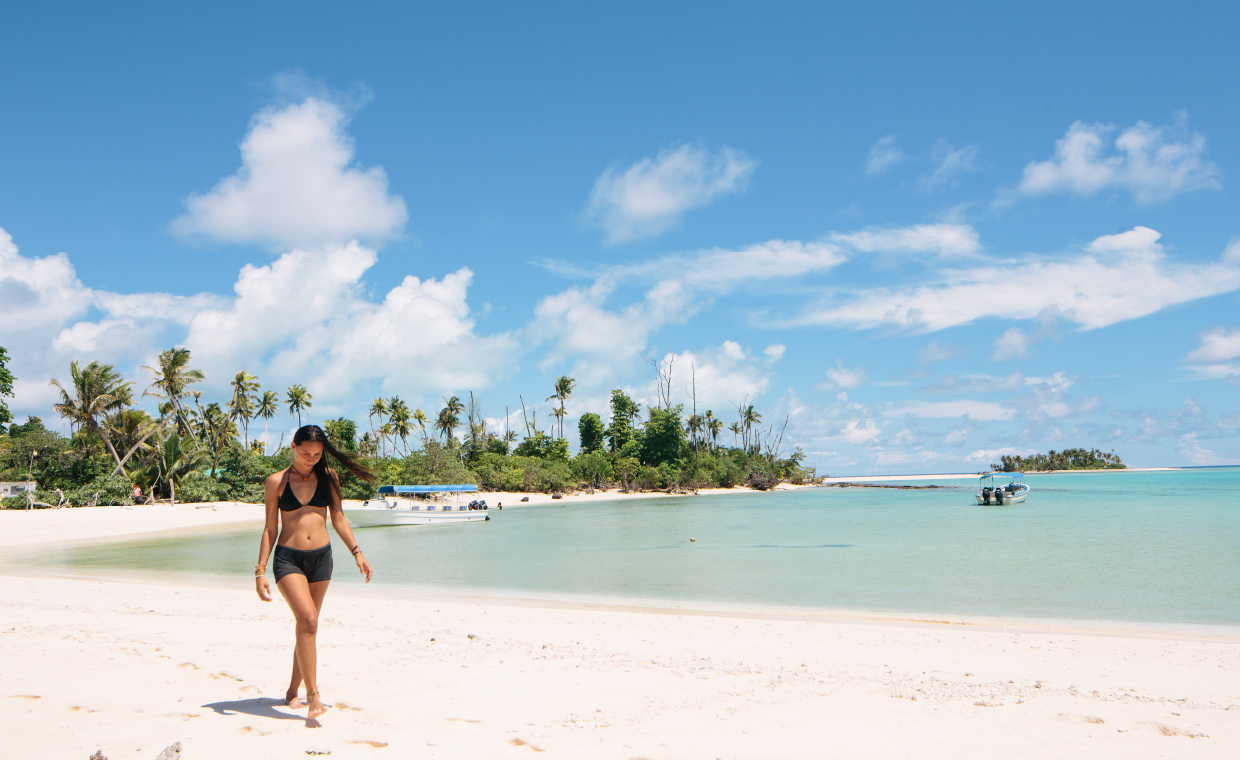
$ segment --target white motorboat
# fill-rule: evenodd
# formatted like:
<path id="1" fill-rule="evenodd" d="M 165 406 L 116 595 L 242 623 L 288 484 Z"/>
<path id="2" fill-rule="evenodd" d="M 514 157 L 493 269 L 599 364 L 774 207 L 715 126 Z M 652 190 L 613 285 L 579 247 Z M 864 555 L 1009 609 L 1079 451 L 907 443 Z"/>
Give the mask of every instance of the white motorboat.
<path id="1" fill-rule="evenodd" d="M 382 485 L 374 497 L 363 502 L 361 507 L 344 507 L 342 511 L 352 526 L 356 528 L 469 522 L 489 520 L 489 510 L 484 499 L 465 502 L 463 498 L 477 493 L 477 485 Z"/>
<path id="2" fill-rule="evenodd" d="M 977 505 L 995 505 L 1018 504 L 1024 502 L 1030 490 L 1029 486 L 1023 482 L 1023 473 L 991 472 L 981 475 L 979 490 L 976 496 Z M 1006 485 L 1000 485 L 1000 479 L 1004 477 L 1010 477 L 1010 482 Z"/>

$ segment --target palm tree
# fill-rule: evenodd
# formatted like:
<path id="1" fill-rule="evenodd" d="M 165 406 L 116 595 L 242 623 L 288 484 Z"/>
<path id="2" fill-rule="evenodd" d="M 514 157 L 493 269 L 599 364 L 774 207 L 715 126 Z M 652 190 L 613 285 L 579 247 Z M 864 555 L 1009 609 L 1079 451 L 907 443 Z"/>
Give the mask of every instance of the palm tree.
<path id="1" fill-rule="evenodd" d="M 686 421 L 686 431 L 689 436 L 691 445 L 695 451 L 699 446 L 699 441 L 704 426 L 703 421 L 703 417 L 695 414 L 690 414 Z"/>
<path id="2" fill-rule="evenodd" d="M 234 390 L 232 407 L 231 411 L 242 419 L 244 432 L 243 437 L 243 443 L 248 446 L 248 422 L 253 416 L 251 399 L 253 394 L 259 390 L 259 385 L 257 377 L 241 370 L 237 374 L 231 384 Z"/>
<path id="3" fill-rule="evenodd" d="M 734 433 L 734 446 L 739 446 L 739 438 L 742 432 L 742 428 L 740 422 L 734 422 L 729 425 L 728 429 Z"/>
<path id="4" fill-rule="evenodd" d="M 72 395 L 54 378 L 49 383 L 60 391 L 61 401 L 53 406 L 57 414 L 70 420 L 72 424 L 85 432 L 88 442 L 95 438 L 102 440 L 120 468 L 123 462 L 108 436 L 103 433 L 100 421 L 110 413 L 130 406 L 133 402 L 131 383 L 117 373 L 113 365 L 102 365 L 95 361 L 80 369 L 76 359 L 70 365 Z"/>
<path id="5" fill-rule="evenodd" d="M 392 411 L 390 417 L 390 424 L 394 435 L 401 439 L 405 452 L 407 457 L 409 452 L 407 439 L 411 431 L 410 421 L 411 415 L 407 405 L 401 400 Z"/>
<path id="6" fill-rule="evenodd" d="M 374 399 L 369 410 L 368 416 L 371 421 L 372 432 L 374 432 L 374 417 L 378 417 L 381 426 L 384 421 L 384 417 L 389 413 L 387 402 L 381 397 Z"/>
<path id="7" fill-rule="evenodd" d="M 748 450 L 750 446 L 750 435 L 752 430 L 760 424 L 762 418 L 761 414 L 757 413 L 753 405 L 749 404 L 742 409 L 741 414 L 741 419 L 743 430 L 746 449 Z"/>
<path id="8" fill-rule="evenodd" d="M 573 391 L 576 383 L 575 379 L 568 376 L 559 376 L 555 382 L 553 395 L 548 397 L 547 400 L 558 400 L 560 405 L 557 411 L 552 414 L 560 421 L 560 438 L 564 438 L 563 423 L 566 413 L 565 404 L 567 399 L 571 397 Z"/>
<path id="9" fill-rule="evenodd" d="M 445 406 L 439 414 L 434 428 L 445 435 L 445 444 L 450 445 L 453 431 L 459 426 L 459 414 L 464 408 L 463 404 L 456 395 L 445 399 Z"/>
<path id="10" fill-rule="evenodd" d="M 424 411 L 420 409 L 416 409 L 413 413 L 412 420 L 417 423 L 420 429 L 424 449 L 427 441 L 426 430 L 427 424 L 429 421 Z"/>
<path id="11" fill-rule="evenodd" d="M 384 445 L 383 455 L 386 456 L 386 439 L 393 434 L 393 430 L 392 423 L 389 421 L 383 424 L 379 429 L 380 440 Z"/>
<path id="12" fill-rule="evenodd" d="M 170 434 L 166 440 L 160 442 L 154 464 L 158 480 L 168 484 L 172 503 L 175 506 L 175 490 L 185 477 L 201 472 L 201 467 L 206 463 L 207 455 L 204 451 L 182 447 L 183 439 L 174 432 Z"/>
<path id="13" fill-rule="evenodd" d="M 187 368 L 191 357 L 189 349 L 181 347 L 164 350 L 159 355 L 157 368 L 146 366 L 141 367 L 152 374 L 153 380 L 142 395 L 164 399 L 172 405 L 172 410 L 177 419 L 179 429 L 184 433 L 188 433 L 190 428 L 181 400 L 186 394 L 189 386 L 205 380 L 205 375 L 201 370 Z"/>
<path id="14" fill-rule="evenodd" d="M 298 420 L 298 428 L 302 427 L 301 418 L 301 411 L 312 407 L 312 396 L 305 387 L 299 384 L 294 384 L 286 389 L 286 397 L 285 401 L 288 405 L 289 413 L 296 413 Z"/>
<path id="15" fill-rule="evenodd" d="M 278 394 L 274 391 L 265 391 L 261 399 L 258 403 L 254 411 L 254 415 L 264 419 L 264 453 L 266 450 L 266 445 L 268 437 L 268 421 L 279 414 L 279 399 Z"/>
<path id="16" fill-rule="evenodd" d="M 718 438 L 723 429 L 723 425 L 722 421 L 714 416 L 712 410 L 708 410 L 705 414 L 705 425 L 711 440 L 711 449 L 717 447 Z"/>

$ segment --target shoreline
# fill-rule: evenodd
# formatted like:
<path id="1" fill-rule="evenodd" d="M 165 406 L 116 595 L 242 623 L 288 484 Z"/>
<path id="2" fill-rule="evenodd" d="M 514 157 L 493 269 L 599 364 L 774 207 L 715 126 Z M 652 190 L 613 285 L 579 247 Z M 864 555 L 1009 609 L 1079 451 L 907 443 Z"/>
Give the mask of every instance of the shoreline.
<path id="1" fill-rule="evenodd" d="M 431 601 L 486 607 L 726 618 L 748 620 L 915 627 L 937 630 L 946 628 L 1015 634 L 1051 634 L 1127 637 L 1240 643 L 1240 623 L 1226 624 L 1004 616 L 925 611 L 801 607 L 704 600 L 616 597 L 602 595 L 541 592 L 525 589 L 471 589 L 395 583 L 360 584 L 348 582 L 332 586 L 332 596 L 354 600 L 377 599 L 390 603 Z M 43 570 L 26 572 L 9 568 L 0 571 L 0 578 L 96 583 L 212 590 L 229 589 L 246 594 L 253 593 L 249 577 L 243 574 L 167 575 L 153 581 L 146 572 L 137 570 L 111 570 L 82 573 Z"/>
<path id="2" fill-rule="evenodd" d="M 830 476 L 824 479 L 824 483 L 855 482 L 868 482 L 914 480 L 933 480 L 976 479 L 982 476 L 983 472 L 976 473 L 933 473 L 902 475 Z M 1035 471 L 1022 473 L 1027 477 L 1046 475 L 1069 474 L 1105 473 L 1127 473 L 1181 471 L 1185 469 L 1181 467 L 1146 467 L 1144 468 Z"/>
<path id="3" fill-rule="evenodd" d="M 312 723 L 279 702 L 288 678 L 293 621 L 285 605 L 260 603 L 247 582 L 214 587 L 20 576 L 21 583 L 0 584 L 0 655 L 5 663 L 5 710 L 25 728 L 9 739 L 7 756 L 151 757 L 177 740 L 191 757 L 291 757 L 312 754 L 346 758 L 419 757 L 472 758 L 535 750 L 549 758 L 817 757 L 823 752 L 823 727 L 829 726 L 832 757 L 1019 758 L 1229 758 L 1240 741 L 1240 699 L 1234 686 L 1240 642 L 1186 634 L 1020 629 L 923 621 L 746 617 L 715 610 L 621 609 L 411 596 L 396 599 L 362 586 L 329 593 L 319 628 L 319 686 L 332 710 Z"/>
<path id="4" fill-rule="evenodd" d="M 231 526 L 261 526 L 264 518 L 262 504 L 231 502 L 214 502 L 120 506 L 79 507 L 29 510 L 13 509 L 0 510 L 0 550 L 32 546 L 47 546 L 119 540 L 185 529 Z M 477 498 L 485 499 L 493 510 L 503 502 L 505 509 L 548 504 L 568 505 L 578 503 L 660 498 L 684 498 L 696 495 L 761 494 L 813 487 L 782 484 L 768 492 L 745 487 L 702 489 L 696 494 L 689 493 L 597 491 L 592 494 L 581 492 L 564 494 L 562 499 L 554 499 L 548 493 L 478 492 Z M 360 506 L 362 501 L 344 500 L 347 506 Z"/>

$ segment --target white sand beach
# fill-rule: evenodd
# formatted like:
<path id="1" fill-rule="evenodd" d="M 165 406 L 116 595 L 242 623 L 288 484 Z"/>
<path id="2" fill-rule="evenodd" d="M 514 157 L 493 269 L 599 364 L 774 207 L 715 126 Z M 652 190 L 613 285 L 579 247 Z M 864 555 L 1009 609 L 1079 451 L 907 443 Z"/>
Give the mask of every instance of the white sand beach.
<path id="1" fill-rule="evenodd" d="M 125 539 L 137 535 L 147 535 L 190 528 L 248 524 L 261 525 L 263 518 L 263 505 L 238 502 L 212 502 L 54 509 L 20 510 L 0 510 L 0 549 L 15 546 Z M 469 497 L 485 499 L 492 509 L 502 505 L 504 509 L 549 503 L 568 504 L 618 500 L 658 498 L 685 498 L 694 494 L 670 494 L 662 492 L 630 492 L 597 490 L 593 493 L 567 492 L 558 500 L 548 493 L 487 492 Z M 765 492 L 745 487 L 700 489 L 696 495 L 742 494 L 792 490 L 804 487 L 781 483 L 777 488 Z M 362 502 L 346 500 L 346 505 L 360 506 Z"/>
<path id="2" fill-rule="evenodd" d="M 1240 633 L 1237 629 L 917 619 L 770 610 L 648 608 L 507 598 L 449 598 L 378 586 L 334 588 L 328 596 L 319 633 L 320 688 L 332 709 L 314 725 L 280 703 L 291 660 L 292 618 L 282 602 L 261 603 L 247 579 L 185 583 L 77 577 L 34 577 L 6 562 L 0 587 L 0 711 L 5 739 L 0 758 L 87 758 L 98 749 L 108 758 L 152 758 L 171 743 L 181 741 L 185 758 L 292 758 L 329 754 L 334 758 L 940 758 L 1233 758 L 1240 743 Z M 216 505 L 215 511 L 185 505 L 158 517 L 139 509 L 103 508 L 3 514 L 0 530 L 8 547 L 83 537 L 73 526 L 79 519 L 94 536 L 120 536 L 151 520 L 161 530 L 255 520 L 256 505 Z"/>

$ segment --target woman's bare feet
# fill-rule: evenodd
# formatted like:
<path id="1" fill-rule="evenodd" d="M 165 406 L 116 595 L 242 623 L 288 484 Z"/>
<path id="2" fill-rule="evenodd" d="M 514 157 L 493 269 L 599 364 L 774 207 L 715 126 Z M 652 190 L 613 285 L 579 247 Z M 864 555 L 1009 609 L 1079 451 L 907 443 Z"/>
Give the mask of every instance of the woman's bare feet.
<path id="1" fill-rule="evenodd" d="M 286 703 L 290 708 L 299 709 L 305 705 L 298 699 L 298 692 L 296 688 L 293 688 L 286 692 Z"/>
<path id="2" fill-rule="evenodd" d="M 307 702 L 309 707 L 307 719 L 313 719 L 325 713 L 327 708 L 321 701 L 317 692 L 307 695 Z"/>

